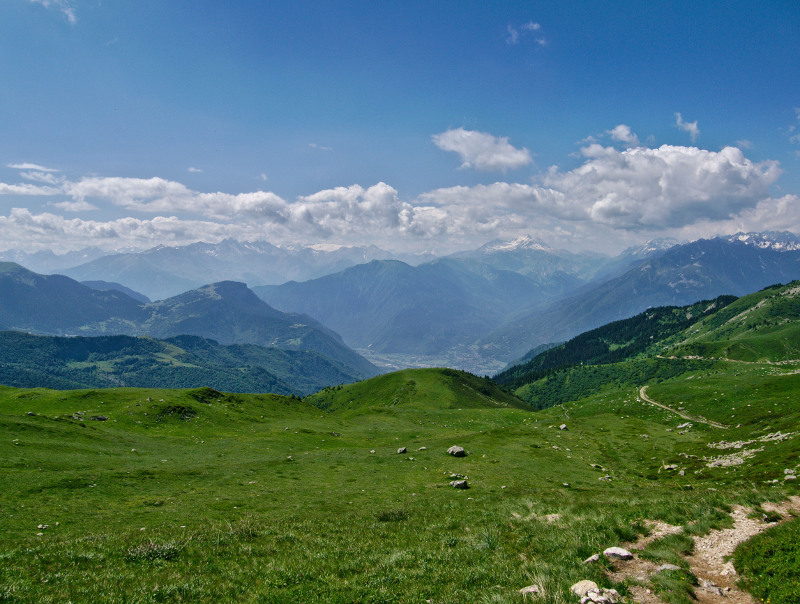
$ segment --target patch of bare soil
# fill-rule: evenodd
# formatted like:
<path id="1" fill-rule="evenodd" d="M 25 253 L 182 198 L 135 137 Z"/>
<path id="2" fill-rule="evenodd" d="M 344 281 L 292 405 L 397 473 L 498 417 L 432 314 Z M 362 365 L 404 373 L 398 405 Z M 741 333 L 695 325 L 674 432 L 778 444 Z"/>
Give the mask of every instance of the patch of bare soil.
<path id="1" fill-rule="evenodd" d="M 727 560 L 739 544 L 775 524 L 748 517 L 752 510 L 736 505 L 731 514 L 734 524 L 732 528 L 712 531 L 706 535 L 695 539 L 694 553 L 687 558 L 692 572 L 698 579 L 700 584 L 694 591 L 699 604 L 756 604 L 755 600 L 747 593 L 740 590 L 736 585 L 737 575 L 732 563 Z M 658 565 L 636 557 L 631 561 L 615 563 L 615 569 L 610 575 L 612 580 L 620 582 L 626 579 L 634 579 L 646 584 L 650 576 L 657 571 Z M 627 548 L 635 554 L 651 542 L 671 533 L 679 532 L 681 528 L 658 522 L 648 522 L 652 534 L 642 538 Z M 779 504 L 766 503 L 761 506 L 765 511 L 778 513 L 788 520 L 790 511 L 800 515 L 800 497 L 794 496 Z M 634 602 L 641 604 L 663 604 L 662 600 L 645 587 L 636 586 L 629 588 Z"/>

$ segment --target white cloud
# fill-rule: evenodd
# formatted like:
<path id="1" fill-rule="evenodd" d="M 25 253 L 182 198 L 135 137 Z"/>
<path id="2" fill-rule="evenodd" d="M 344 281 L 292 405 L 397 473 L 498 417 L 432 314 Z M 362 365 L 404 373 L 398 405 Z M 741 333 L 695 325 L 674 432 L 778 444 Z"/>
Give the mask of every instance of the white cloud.
<path id="1" fill-rule="evenodd" d="M 20 172 L 21 177 L 27 180 L 49 184 L 56 185 L 63 181 L 64 179 L 51 172 L 29 171 Z"/>
<path id="2" fill-rule="evenodd" d="M 637 147 L 641 144 L 640 143 L 637 135 L 631 131 L 630 127 L 624 124 L 620 124 L 607 132 L 613 140 L 624 143 L 630 146 Z"/>
<path id="3" fill-rule="evenodd" d="M 519 39 L 519 31 L 514 28 L 510 25 L 507 26 L 508 35 L 506 38 L 506 42 L 509 44 L 516 44 Z"/>
<path id="4" fill-rule="evenodd" d="M 422 202 L 445 210 L 451 216 L 464 213 L 464 208 L 469 206 L 472 218 L 488 221 L 492 215 L 510 223 L 548 219 L 605 225 L 622 230 L 658 230 L 677 228 L 703 220 L 726 220 L 749 208 L 753 208 L 768 195 L 768 189 L 781 173 L 776 161 L 754 163 L 744 157 L 741 150 L 731 147 L 715 152 L 689 147 L 664 146 L 654 149 L 639 147 L 623 151 L 593 143 L 583 149 L 584 163 L 573 170 L 563 172 L 554 167 L 544 174 L 537 185 L 502 183 L 435 190 L 420 197 Z"/>
<path id="5" fill-rule="evenodd" d="M 44 187 L 26 183 L 13 185 L 15 184 L 0 183 L 0 195 L 11 195 L 34 196 L 50 196 L 60 193 L 59 189 L 51 187 Z"/>
<path id="6" fill-rule="evenodd" d="M 433 142 L 441 149 L 458 153 L 462 161 L 461 168 L 472 168 L 482 171 L 505 171 L 509 169 L 516 169 L 532 163 L 532 158 L 527 148 L 518 149 L 510 144 L 507 137 L 496 137 L 488 133 L 466 130 L 462 128 L 448 130 L 432 137 Z"/>
<path id="7" fill-rule="evenodd" d="M 74 24 L 77 22 L 77 16 L 74 8 L 69 0 L 28 0 L 32 3 L 40 4 L 47 8 L 53 8 L 60 11 L 65 17 L 69 23 Z"/>
<path id="8" fill-rule="evenodd" d="M 109 221 L 95 221 L 76 218 L 68 219 L 52 213 L 34 214 L 23 208 L 13 208 L 7 216 L 0 216 L 0 236 L 6 249 L 50 249 L 61 252 L 93 246 L 108 250 L 127 248 L 148 248 L 159 242 L 177 245 L 186 244 L 201 240 L 214 242 L 229 237 L 244 239 L 254 239 L 259 237 L 257 229 L 211 222 L 181 220 L 175 217 L 156 217 L 146 220 L 127 217 Z"/>
<path id="9" fill-rule="evenodd" d="M 98 208 L 94 205 L 85 201 L 65 201 L 50 204 L 54 207 L 70 212 L 80 212 L 97 210 Z"/>
<path id="10" fill-rule="evenodd" d="M 194 167 L 189 167 L 187 170 L 188 172 L 193 173 L 202 173 L 205 171 L 204 170 Z"/>
<path id="11" fill-rule="evenodd" d="M 664 145 L 655 149 L 639 146 L 622 150 L 594 142 L 581 148 L 582 164 L 568 171 L 553 167 L 529 183 L 502 182 L 431 190 L 412 200 L 403 200 L 396 189 L 385 183 L 336 187 L 286 201 L 268 190 L 242 193 L 197 192 L 180 183 L 159 178 L 89 177 L 52 186 L 0 183 L 0 196 L 56 196 L 50 206 L 65 212 L 84 212 L 110 205 L 138 212 L 160 214 L 149 219 L 130 217 L 102 222 L 16 208 L 0 220 L 0 240 L 9 247 L 47 246 L 63 250 L 95 245 L 104 249 L 150 247 L 157 241 L 178 244 L 201 240 L 218 241 L 227 237 L 250 240 L 264 239 L 277 243 L 375 244 L 385 248 L 449 251 L 474 246 L 475 242 L 500 237 L 514 237 L 528 233 L 551 234 L 550 240 L 573 236 L 580 247 L 595 245 L 603 249 L 645 233 L 685 236 L 747 226 L 749 230 L 797 228 L 800 224 L 800 199 L 794 195 L 771 200 L 768 190 L 782 173 L 776 161 L 752 162 L 738 148 L 729 147 L 717 152 L 690 147 Z M 636 135 L 618 125 L 613 136 L 629 140 Z"/>
<path id="12" fill-rule="evenodd" d="M 10 163 L 12 164 L 7 164 L 7 166 L 14 169 L 23 170 L 33 170 L 39 172 L 59 172 L 59 170 L 50 168 L 44 167 L 40 165 L 31 163 Z"/>
<path id="13" fill-rule="evenodd" d="M 537 32 L 541 32 L 542 26 L 537 22 L 529 21 L 520 26 L 516 26 L 509 24 L 507 28 L 506 44 L 513 45 L 518 44 L 523 36 L 531 35 L 535 36 L 536 43 L 542 46 L 547 45 L 547 40 L 541 37 L 537 36 Z"/>
<path id="14" fill-rule="evenodd" d="M 308 146 L 314 149 L 325 151 L 331 151 L 334 150 L 330 147 L 316 144 L 317 143 L 309 143 L 309 145 Z"/>
<path id="15" fill-rule="evenodd" d="M 691 138 L 691 142 L 695 142 L 697 137 L 700 133 L 697 125 L 697 121 L 691 122 L 685 122 L 682 117 L 681 113 L 677 112 L 674 114 L 676 122 L 675 126 L 689 133 Z"/>

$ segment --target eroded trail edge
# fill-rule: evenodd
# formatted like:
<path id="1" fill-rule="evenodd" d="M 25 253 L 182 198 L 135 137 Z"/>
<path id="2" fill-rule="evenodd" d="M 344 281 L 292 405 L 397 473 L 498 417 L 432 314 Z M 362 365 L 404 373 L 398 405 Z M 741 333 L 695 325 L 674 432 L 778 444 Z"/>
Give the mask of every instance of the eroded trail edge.
<path id="1" fill-rule="evenodd" d="M 724 429 L 728 429 L 729 426 L 698 416 L 689 415 L 660 403 L 654 400 L 647 395 L 646 392 L 648 386 L 642 386 L 639 391 L 639 395 L 642 400 L 650 404 L 661 408 L 677 415 L 683 418 L 691 421 L 705 424 L 717 428 Z"/>

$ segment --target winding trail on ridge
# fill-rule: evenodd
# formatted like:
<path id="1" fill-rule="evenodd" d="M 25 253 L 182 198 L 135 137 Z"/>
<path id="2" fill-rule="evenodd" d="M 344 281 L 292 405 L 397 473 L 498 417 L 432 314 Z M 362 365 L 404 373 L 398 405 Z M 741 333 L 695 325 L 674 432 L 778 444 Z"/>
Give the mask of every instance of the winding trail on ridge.
<path id="1" fill-rule="evenodd" d="M 705 424 L 722 429 L 728 429 L 728 426 L 697 416 L 692 416 L 681 412 L 658 402 L 652 399 L 646 394 L 647 386 L 642 386 L 639 390 L 639 395 L 642 400 L 656 406 L 675 414 L 687 420 Z"/>

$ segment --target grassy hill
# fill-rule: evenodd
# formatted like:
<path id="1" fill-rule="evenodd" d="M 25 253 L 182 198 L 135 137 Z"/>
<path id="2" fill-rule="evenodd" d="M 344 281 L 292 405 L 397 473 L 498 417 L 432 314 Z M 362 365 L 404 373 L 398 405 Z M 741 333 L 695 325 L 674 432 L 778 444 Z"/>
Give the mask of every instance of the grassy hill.
<path id="1" fill-rule="evenodd" d="M 657 520 L 684 527 L 683 547 L 711 528 L 725 526 L 733 504 L 755 505 L 799 493 L 796 482 L 785 480 L 785 469 L 800 473 L 800 406 L 800 362 L 790 360 L 792 349 L 776 342 L 792 322 L 785 309 L 763 326 L 761 313 L 785 304 L 794 286 L 783 286 L 735 301 L 624 362 L 568 368 L 570 378 L 559 392 L 564 403 L 537 412 L 484 379 L 451 370 L 409 370 L 319 392 L 303 399 L 273 395 L 226 394 L 212 390 L 105 389 L 64 391 L 0 388 L 0 560 L 0 600 L 16 602 L 303 602 L 523 602 L 517 590 L 534 582 L 544 589 L 543 604 L 577 603 L 569 585 L 586 578 L 630 594 L 635 582 L 611 579 L 607 563 L 583 564 L 588 556 L 648 532 L 644 521 Z M 663 539 L 647 553 L 655 562 L 677 561 L 684 565 L 667 583 L 652 577 L 643 582 L 671 604 L 688 604 L 695 577 Z M 723 358 L 679 358 L 675 353 L 692 345 L 745 341 L 758 361 Z M 596 381 L 587 395 L 569 395 L 570 383 Z M 470 454 L 460 459 L 445 453 L 451 445 L 462 445 Z M 449 481 L 465 475 L 470 489 L 454 490 Z"/>

